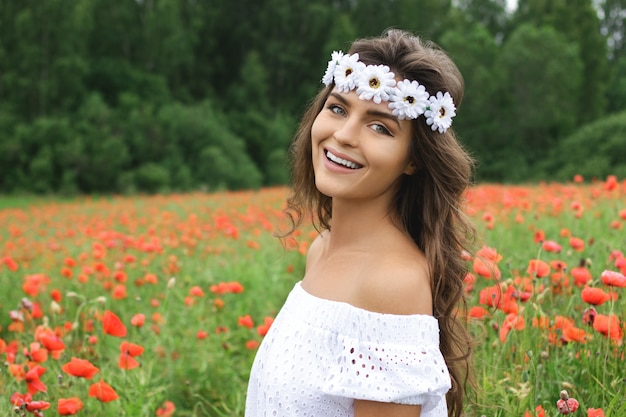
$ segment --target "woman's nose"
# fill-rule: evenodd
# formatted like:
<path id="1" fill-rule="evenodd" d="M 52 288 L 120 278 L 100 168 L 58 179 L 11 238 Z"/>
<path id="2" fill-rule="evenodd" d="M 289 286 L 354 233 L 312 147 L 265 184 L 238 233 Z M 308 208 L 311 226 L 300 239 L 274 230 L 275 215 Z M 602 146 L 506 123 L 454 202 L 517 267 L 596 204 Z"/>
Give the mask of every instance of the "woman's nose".
<path id="1" fill-rule="evenodd" d="M 348 146 L 354 146 L 358 143 L 359 131 L 360 127 L 358 123 L 355 118 L 348 117 L 344 121 L 335 131 L 334 136 L 337 141 Z"/>

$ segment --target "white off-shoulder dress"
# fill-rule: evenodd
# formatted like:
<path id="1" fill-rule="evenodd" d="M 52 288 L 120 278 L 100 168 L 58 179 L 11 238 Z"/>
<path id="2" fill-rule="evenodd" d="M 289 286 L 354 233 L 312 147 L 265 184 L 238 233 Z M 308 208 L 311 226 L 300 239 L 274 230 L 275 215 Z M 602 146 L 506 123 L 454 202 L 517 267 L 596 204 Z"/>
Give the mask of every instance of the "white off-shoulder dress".
<path id="1" fill-rule="evenodd" d="M 251 372 L 246 401 L 245 417 L 320 417 L 324 416 L 341 417 L 354 416 L 353 405 L 355 399 L 416 405 L 422 405 L 421 417 L 448 417 L 445 395 L 452 386 L 447 367 L 439 348 L 439 329 L 437 319 L 427 315 L 394 315 L 377 313 L 358 308 L 346 303 L 328 300 L 314 296 L 305 291 L 299 282 L 294 287 L 258 350 Z"/>

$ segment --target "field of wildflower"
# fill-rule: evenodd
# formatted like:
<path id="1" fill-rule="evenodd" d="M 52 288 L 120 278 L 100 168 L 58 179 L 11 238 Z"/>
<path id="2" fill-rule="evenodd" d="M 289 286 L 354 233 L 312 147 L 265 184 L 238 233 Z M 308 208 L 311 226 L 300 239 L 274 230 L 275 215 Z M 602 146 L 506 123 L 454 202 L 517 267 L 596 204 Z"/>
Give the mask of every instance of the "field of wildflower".
<path id="1" fill-rule="evenodd" d="M 291 288 L 302 276 L 306 249 L 317 233 L 309 227 L 282 241 L 272 236 L 275 231 L 287 228 L 289 223 L 282 211 L 288 188 L 273 188 L 255 191 L 135 197 L 85 197 L 67 201 L 41 199 L 0 203 L 0 415 L 179 416 L 243 416 L 247 377 L 256 350 Z M 468 308 L 465 318 L 475 338 L 476 393 L 471 394 L 466 416 L 536 417 L 565 415 L 626 417 L 626 374 L 624 338 L 626 313 L 626 181 L 611 177 L 601 181 L 584 182 L 579 177 L 567 184 L 541 184 L 525 186 L 479 185 L 468 192 L 468 211 L 480 231 L 475 253 L 463 253 L 471 272 L 466 277 Z"/>

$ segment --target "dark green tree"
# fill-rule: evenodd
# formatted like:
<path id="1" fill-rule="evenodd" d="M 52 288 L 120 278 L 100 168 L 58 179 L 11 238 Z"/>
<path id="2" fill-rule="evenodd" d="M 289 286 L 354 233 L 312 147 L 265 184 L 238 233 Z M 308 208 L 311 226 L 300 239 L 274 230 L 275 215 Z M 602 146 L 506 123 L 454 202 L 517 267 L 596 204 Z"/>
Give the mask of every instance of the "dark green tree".
<path id="1" fill-rule="evenodd" d="M 459 7 L 471 22 L 481 24 L 495 37 L 502 35 L 508 23 L 508 17 L 506 8 L 507 4 L 507 0 L 459 0 Z"/>
<path id="2" fill-rule="evenodd" d="M 545 25 L 551 26 L 564 36 L 567 41 L 575 43 L 578 47 L 579 59 L 583 66 L 583 77 L 585 81 L 580 87 L 578 107 L 576 111 L 578 125 L 594 120 L 604 115 L 607 106 L 606 93 L 608 85 L 608 77 L 607 44 L 605 36 L 601 32 L 600 21 L 592 0 L 519 0 L 514 22 L 516 27 L 524 23 L 531 24 L 537 27 Z"/>
<path id="3" fill-rule="evenodd" d="M 626 56 L 626 26 L 624 22 L 626 18 L 626 0 L 602 0 L 600 3 L 600 9 L 601 29 L 607 40 L 607 44 L 611 60 L 616 61 L 620 58 Z"/>
<path id="4" fill-rule="evenodd" d="M 19 2 L 3 2 L 0 6 L 0 49 L 4 58 L 0 61 L 0 88 L 3 102 L 7 103 L 7 107 L 22 120 L 32 120 L 37 117 L 74 111 L 86 93 L 84 79 L 88 66 L 85 54 L 86 49 L 85 38 L 91 30 L 89 2 L 84 0 L 67 3 L 61 0 L 51 0 L 44 2 L 29 1 Z"/>
<path id="5" fill-rule="evenodd" d="M 577 111 L 580 98 L 583 69 L 576 44 L 568 41 L 550 26 L 537 27 L 533 25 L 523 24 L 516 29 L 504 45 L 496 65 L 503 70 L 506 81 L 501 92 L 506 109 L 501 118 L 502 126 L 506 126 L 504 147 L 492 150 L 496 161 L 500 162 L 499 167 L 502 177 L 520 180 L 527 180 L 533 176 L 529 170 L 555 147 L 559 138 L 571 133 L 577 122 Z"/>
<path id="6" fill-rule="evenodd" d="M 503 118 L 502 107 L 505 99 L 501 93 L 504 89 L 505 81 L 502 67 L 492 64 L 498 61 L 500 50 L 493 35 L 480 23 L 468 23 L 464 31 L 450 30 L 444 34 L 441 40 L 441 45 L 452 56 L 464 77 L 465 85 L 465 94 L 454 122 L 454 128 L 460 138 L 469 148 L 478 160 L 480 168 L 478 172 L 483 177 L 490 178 L 493 166 L 499 166 L 498 161 L 494 161 L 495 149 L 505 149 L 508 141 L 508 135 L 503 126 Z"/>

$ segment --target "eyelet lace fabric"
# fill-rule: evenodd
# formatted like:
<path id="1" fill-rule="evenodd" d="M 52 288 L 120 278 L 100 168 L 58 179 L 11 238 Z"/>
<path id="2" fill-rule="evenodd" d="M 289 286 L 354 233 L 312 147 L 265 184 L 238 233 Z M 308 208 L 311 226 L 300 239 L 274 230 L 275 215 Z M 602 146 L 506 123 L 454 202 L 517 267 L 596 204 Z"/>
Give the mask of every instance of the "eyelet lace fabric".
<path id="1" fill-rule="evenodd" d="M 349 304 L 316 297 L 308 293 L 297 282 L 258 350 L 250 375 L 246 404 L 246 417 L 282 417 L 293 416 L 314 417 L 331 416 L 335 417 L 352 416 L 354 399 L 417 405 L 422 404 L 421 417 L 447 417 L 445 395 L 451 386 L 448 370 L 439 348 L 439 331 L 437 319 L 426 315 L 394 315 L 377 313 L 357 308 Z"/>

